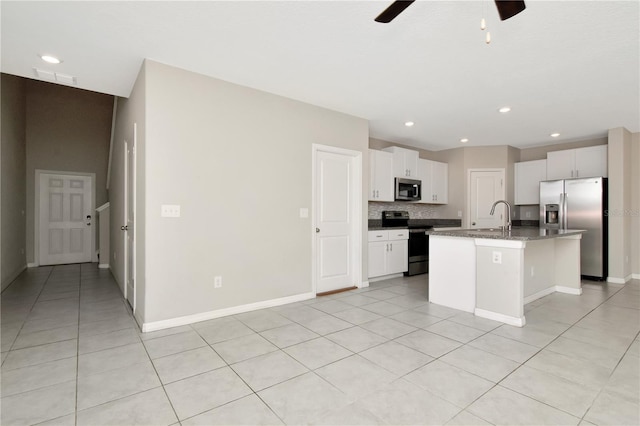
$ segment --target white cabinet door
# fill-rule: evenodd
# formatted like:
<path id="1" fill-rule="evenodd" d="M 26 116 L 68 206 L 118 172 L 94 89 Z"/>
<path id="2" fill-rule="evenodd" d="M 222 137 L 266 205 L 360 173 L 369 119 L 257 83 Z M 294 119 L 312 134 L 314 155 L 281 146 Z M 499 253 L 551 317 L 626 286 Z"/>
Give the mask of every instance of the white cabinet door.
<path id="1" fill-rule="evenodd" d="M 383 201 L 392 202 L 394 199 L 393 161 L 393 154 L 377 150 L 369 150 L 370 165 L 369 193 L 368 197 L 370 201 Z"/>
<path id="2" fill-rule="evenodd" d="M 418 179 L 418 168 L 419 152 L 410 150 L 405 150 L 405 166 L 407 170 L 407 178 Z"/>
<path id="3" fill-rule="evenodd" d="M 387 253 L 387 274 L 392 274 L 404 272 L 408 270 L 408 240 L 397 240 L 395 241 L 389 241 L 389 250 Z"/>
<path id="4" fill-rule="evenodd" d="M 576 170 L 575 177 L 588 177 L 607 176 L 607 145 L 602 145 L 590 147 L 575 149 L 575 164 Z"/>
<path id="5" fill-rule="evenodd" d="M 539 204 L 539 182 L 546 180 L 547 172 L 547 160 L 536 160 L 531 161 L 515 163 L 515 205 L 530 205 Z"/>
<path id="6" fill-rule="evenodd" d="M 383 150 L 393 154 L 393 171 L 394 177 L 418 179 L 418 164 L 419 152 L 398 147 L 390 147 Z"/>
<path id="7" fill-rule="evenodd" d="M 561 151 L 548 152 L 547 156 L 547 180 L 551 180 L 573 178 L 575 173 L 575 150 L 565 150 Z"/>
<path id="8" fill-rule="evenodd" d="M 588 177 L 607 176 L 607 155 L 608 145 L 597 146 L 552 152 L 547 153 L 547 180 Z"/>
<path id="9" fill-rule="evenodd" d="M 447 204 L 448 200 L 448 163 L 432 162 L 432 175 L 431 190 L 433 197 L 433 204 Z"/>
<path id="10" fill-rule="evenodd" d="M 368 277 L 371 278 L 386 275 L 386 258 L 389 241 L 376 241 L 368 243 Z"/>
<path id="11" fill-rule="evenodd" d="M 421 187 L 421 198 L 420 203 L 432 203 L 433 196 L 431 190 L 432 182 L 432 161 L 427 160 L 423 159 L 418 159 L 418 174 L 417 179 L 422 182 Z"/>

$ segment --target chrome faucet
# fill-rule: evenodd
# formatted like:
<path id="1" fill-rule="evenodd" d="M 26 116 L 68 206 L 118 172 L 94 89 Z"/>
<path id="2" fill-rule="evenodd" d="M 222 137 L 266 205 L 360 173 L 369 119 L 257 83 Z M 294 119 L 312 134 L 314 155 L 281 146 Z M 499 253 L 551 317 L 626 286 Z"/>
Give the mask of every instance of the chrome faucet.
<path id="1" fill-rule="evenodd" d="M 511 216 L 511 207 L 510 203 L 504 200 L 497 200 L 493 205 L 490 212 L 491 215 L 494 215 L 496 205 L 500 203 L 504 203 L 507 207 L 507 219 L 506 224 L 503 229 L 508 230 L 506 231 L 511 231 L 512 227 Z"/>

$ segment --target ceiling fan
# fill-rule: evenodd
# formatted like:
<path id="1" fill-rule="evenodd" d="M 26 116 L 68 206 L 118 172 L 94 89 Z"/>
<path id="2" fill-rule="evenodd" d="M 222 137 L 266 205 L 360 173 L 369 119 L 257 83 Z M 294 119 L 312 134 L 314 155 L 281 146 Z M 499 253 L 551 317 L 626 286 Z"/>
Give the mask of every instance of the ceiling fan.
<path id="1" fill-rule="evenodd" d="M 524 1 L 516 0 L 494 0 L 501 20 L 506 20 L 523 11 L 526 7 Z M 416 0 L 396 0 L 380 14 L 375 19 L 376 22 L 385 23 L 389 23 L 414 2 Z"/>

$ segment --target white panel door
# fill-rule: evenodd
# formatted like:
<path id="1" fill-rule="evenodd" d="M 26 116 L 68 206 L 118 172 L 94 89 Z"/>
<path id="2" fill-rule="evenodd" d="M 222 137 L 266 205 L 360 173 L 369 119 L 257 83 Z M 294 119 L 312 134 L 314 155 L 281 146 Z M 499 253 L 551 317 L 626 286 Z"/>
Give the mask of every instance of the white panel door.
<path id="1" fill-rule="evenodd" d="M 353 247 L 354 230 L 352 204 L 352 197 L 360 195 L 351 193 L 353 175 L 352 165 L 353 157 L 330 152 L 318 151 L 316 157 L 316 223 L 317 283 L 316 292 L 320 293 L 356 285 L 353 273 Z"/>
<path id="2" fill-rule="evenodd" d="M 136 306 L 135 289 L 135 255 L 136 251 L 135 244 L 135 208 L 136 168 L 135 145 L 135 138 L 133 143 L 125 142 L 125 162 L 126 166 L 125 173 L 125 221 L 126 225 L 123 227 L 125 232 L 125 264 L 126 298 L 132 309 L 135 313 Z"/>
<path id="3" fill-rule="evenodd" d="M 485 171 L 470 171 L 469 190 L 470 222 L 470 228 L 487 228 L 498 227 L 504 223 L 504 205 L 500 204 L 496 208 L 494 215 L 490 215 L 491 207 L 495 201 L 504 199 L 504 171 L 489 170 Z"/>
<path id="4" fill-rule="evenodd" d="M 48 265 L 90 262 L 92 258 L 91 254 L 92 246 L 92 216 L 93 212 L 92 197 L 92 178 L 88 176 L 39 173 L 39 259 L 40 265 Z"/>

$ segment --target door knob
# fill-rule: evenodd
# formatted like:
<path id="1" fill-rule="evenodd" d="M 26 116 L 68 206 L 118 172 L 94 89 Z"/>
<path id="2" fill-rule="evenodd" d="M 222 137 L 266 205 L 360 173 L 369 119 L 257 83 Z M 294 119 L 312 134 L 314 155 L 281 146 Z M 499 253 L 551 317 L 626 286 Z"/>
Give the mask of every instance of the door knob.
<path id="1" fill-rule="evenodd" d="M 320 229 L 318 228 L 316 228 L 316 233 L 319 233 L 320 231 Z"/>
<path id="2" fill-rule="evenodd" d="M 125 226 L 121 226 L 121 230 L 125 231 L 128 230 L 128 226 L 124 225 Z"/>
<path id="3" fill-rule="evenodd" d="M 476 224 L 476 222 L 472 222 L 472 226 L 475 226 Z"/>

